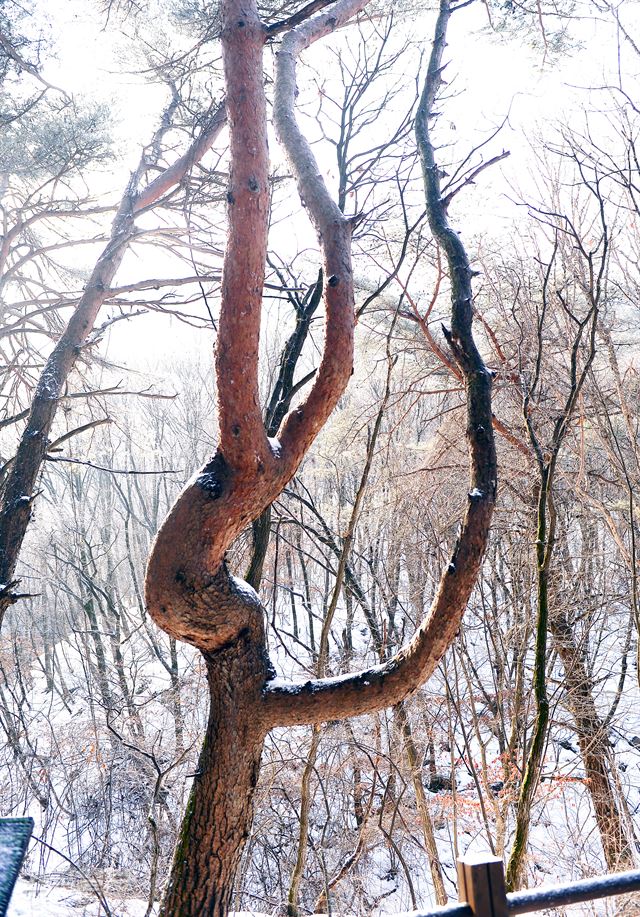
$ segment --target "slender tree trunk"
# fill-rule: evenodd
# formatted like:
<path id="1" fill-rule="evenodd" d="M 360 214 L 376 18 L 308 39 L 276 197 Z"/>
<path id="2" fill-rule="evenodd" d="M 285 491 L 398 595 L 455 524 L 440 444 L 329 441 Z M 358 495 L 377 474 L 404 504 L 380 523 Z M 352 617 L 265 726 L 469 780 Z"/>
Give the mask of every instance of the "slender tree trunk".
<path id="1" fill-rule="evenodd" d="M 317 725 L 313 727 L 311 743 L 304 770 L 301 786 L 300 821 L 300 827 L 296 862 L 292 873 L 288 895 L 287 912 L 288 917 L 298 917 L 299 913 L 298 902 L 299 891 L 306 860 L 306 856 L 309 840 L 309 818 L 312 800 L 311 787 L 311 778 L 314 772 L 322 733 L 321 727 Z"/>
<path id="2" fill-rule="evenodd" d="M 531 812 L 542 769 L 549 722 L 549 705 L 546 676 L 549 605 L 549 574 L 555 539 L 555 517 L 551 493 L 552 475 L 547 465 L 541 468 L 541 481 L 539 490 L 536 546 L 537 566 L 537 614 L 533 686 L 536 708 L 536 717 L 524 775 L 517 804 L 515 834 L 507 865 L 505 879 L 508 891 L 524 886 L 527 848 L 531 819 Z"/>
<path id="3" fill-rule="evenodd" d="M 170 657 L 171 663 L 169 672 L 171 683 L 171 704 L 173 715 L 176 752 L 176 756 L 181 755 L 184 749 L 184 721 L 180 691 L 180 686 L 179 667 L 176 641 L 170 637 L 169 643 L 170 647 Z"/>
<path id="4" fill-rule="evenodd" d="M 420 758 L 413 736 L 407 712 L 405 703 L 401 702 L 394 709 L 403 738 L 404 750 L 409 767 L 416 797 L 416 802 L 422 830 L 424 843 L 429 863 L 437 905 L 443 905 L 447 903 L 448 897 L 444 886 L 444 882 L 432 819 L 429 810 L 422 780 L 422 768 Z"/>

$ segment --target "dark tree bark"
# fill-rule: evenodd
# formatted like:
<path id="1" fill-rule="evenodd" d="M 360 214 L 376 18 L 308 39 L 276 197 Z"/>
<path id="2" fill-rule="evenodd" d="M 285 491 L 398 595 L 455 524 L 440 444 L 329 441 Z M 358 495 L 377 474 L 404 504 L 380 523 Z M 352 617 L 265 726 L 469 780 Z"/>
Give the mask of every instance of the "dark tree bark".
<path id="1" fill-rule="evenodd" d="M 265 426 L 268 437 L 273 437 L 277 435 L 281 423 L 288 412 L 293 398 L 298 390 L 313 377 L 313 372 L 295 384 L 294 379 L 295 370 L 309 332 L 312 319 L 322 299 L 323 285 L 322 271 L 317 281 L 302 299 L 295 298 L 296 324 L 282 351 L 278 375 L 265 414 Z M 252 538 L 253 546 L 251 560 L 245 579 L 254 589 L 258 590 L 261 582 L 264 563 L 269 545 L 271 520 L 271 506 L 268 506 L 252 524 Z"/>
<path id="2" fill-rule="evenodd" d="M 269 675 L 262 630 L 262 609 L 257 607 L 253 631 L 250 627 L 238 640 L 214 653 L 205 655 L 210 697 L 209 720 L 197 770 L 174 856 L 174 865 L 160 914 L 186 917 L 225 916 L 230 906 L 236 872 L 242 851 L 250 831 L 253 795 L 257 781 L 265 733 L 264 723 L 260 717 L 247 715 L 247 710 L 260 710 L 263 686 Z"/>

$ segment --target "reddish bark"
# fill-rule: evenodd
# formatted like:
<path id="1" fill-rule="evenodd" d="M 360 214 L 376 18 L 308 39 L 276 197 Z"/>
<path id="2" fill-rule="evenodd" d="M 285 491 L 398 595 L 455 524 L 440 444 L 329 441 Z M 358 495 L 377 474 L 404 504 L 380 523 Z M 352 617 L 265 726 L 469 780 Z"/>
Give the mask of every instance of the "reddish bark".
<path id="1" fill-rule="evenodd" d="M 342 1 L 328 14 L 317 17 L 286 35 L 280 55 L 288 60 L 287 72 L 279 65 L 275 107 L 278 132 L 288 152 L 305 203 L 318 233 L 324 261 L 326 329 L 323 357 L 308 398 L 284 419 L 278 441 L 271 444 L 266 435 L 257 393 L 257 371 L 260 312 L 268 226 L 267 133 L 261 57 L 267 33 L 260 24 L 254 5 L 229 2 L 223 5 L 224 25 L 222 36 L 233 164 L 230 183 L 228 244 L 225 253 L 220 322 L 216 358 L 220 427 L 218 452 L 181 494 L 158 534 L 148 563 L 146 593 L 150 613 L 165 631 L 209 653 L 231 639 L 245 627 L 241 610 L 236 618 L 218 612 L 217 589 L 229 579 L 222 566 L 225 553 L 237 536 L 281 493 L 345 389 L 352 370 L 354 315 L 349 223 L 329 195 L 311 151 L 297 127 L 293 113 L 295 94 L 295 58 L 300 49 L 335 28 L 364 6 L 368 0 Z"/>
<path id="2" fill-rule="evenodd" d="M 271 457 L 260 409 L 258 389 L 258 358 L 261 312 L 269 220 L 268 156 L 266 122 L 266 100 L 263 88 L 262 52 L 266 34 L 255 9 L 241 4 L 223 4 L 224 21 L 222 42 L 230 141 L 231 170 L 227 196 L 229 213 L 228 233 L 223 272 L 221 309 L 216 352 L 216 375 L 218 382 L 218 412 L 220 451 L 235 473 L 255 476 Z"/>
<path id="3" fill-rule="evenodd" d="M 259 709 L 261 690 L 268 673 L 265 654 L 259 648 L 264 645 L 264 634 L 258 633 L 262 627 L 262 609 L 258 608 L 254 622 L 256 630 L 248 630 L 236 641 L 212 655 L 205 655 L 210 696 L 209 720 L 197 771 L 174 857 L 174 864 L 161 910 L 161 917 L 225 917 L 229 909 L 238 863 L 251 826 L 253 795 L 257 781 L 265 731 L 259 716 L 246 716 L 247 709 Z"/>
<path id="4" fill-rule="evenodd" d="M 233 162 L 229 202 L 229 221 L 216 366 L 220 404 L 219 451 L 183 491 L 159 531 L 147 566 L 146 593 L 149 612 L 165 631 L 198 647 L 205 655 L 212 706 L 203 754 L 173 865 L 163 916 L 224 914 L 229 905 L 236 865 L 250 826 L 253 789 L 264 734 L 273 727 L 347 717 L 393 704 L 417 689 L 434 669 L 456 633 L 482 559 L 496 493 L 496 464 L 491 421 L 491 379 L 472 339 L 471 273 L 463 246 L 449 227 L 438 194 L 425 178 L 432 228 L 446 251 L 453 290 L 451 348 L 467 391 L 471 489 L 459 539 L 428 616 L 409 645 L 385 665 L 340 679 L 321 679 L 296 686 L 273 683 L 266 653 L 261 604 L 253 589 L 230 576 L 223 559 L 230 544 L 282 491 L 347 385 L 352 370 L 354 314 L 350 224 L 329 195 L 310 148 L 297 126 L 294 113 L 296 60 L 302 49 L 348 20 L 366 5 L 366 0 L 340 0 L 331 11 L 289 31 L 278 54 L 274 117 L 278 136 L 286 150 L 303 201 L 317 231 L 323 258 L 326 329 L 323 357 L 307 399 L 283 420 L 278 443 L 267 439 L 257 398 L 257 355 L 268 216 L 266 121 L 260 51 L 267 34 L 260 24 L 255 0 L 224 0 L 222 34 Z M 236 754 L 240 762 L 239 777 L 234 764 Z"/>
<path id="5" fill-rule="evenodd" d="M 615 769 L 607 726 L 598 713 L 595 705 L 593 680 L 589 675 L 575 638 L 575 634 L 566 614 L 552 607 L 549 616 L 549 629 L 552 635 L 554 645 L 563 663 L 567 705 L 573 717 L 575 729 L 585 770 L 587 783 L 607 867 L 612 872 L 633 868 L 635 864 L 634 851 L 635 839 L 625 829 L 625 822 L 618 800 L 613 776 Z"/>

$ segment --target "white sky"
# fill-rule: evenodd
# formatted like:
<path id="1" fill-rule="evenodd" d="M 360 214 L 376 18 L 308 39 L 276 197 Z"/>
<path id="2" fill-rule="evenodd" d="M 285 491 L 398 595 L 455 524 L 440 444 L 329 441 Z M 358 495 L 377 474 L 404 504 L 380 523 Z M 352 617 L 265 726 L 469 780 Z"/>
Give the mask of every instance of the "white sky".
<path id="1" fill-rule="evenodd" d="M 616 60 L 615 29 L 602 17 L 586 16 L 573 22 L 570 30 L 580 46 L 556 60 L 545 63 L 542 51 L 532 49 L 512 35 L 502 36 L 488 33 L 486 9 L 480 1 L 452 17 L 449 30 L 447 56 L 450 61 L 446 76 L 461 93 L 447 102 L 446 121 L 456 124 L 457 134 L 463 141 L 469 138 L 471 131 L 496 125 L 509 111 L 512 130 L 506 129 L 503 144 L 513 147 L 517 132 L 573 114 L 582 99 L 589 105 L 589 93 L 580 87 L 601 85 L 615 80 Z M 115 39 L 111 25 L 104 29 L 104 20 L 95 16 L 88 0 L 39 0 L 42 13 L 50 22 L 59 46 L 59 58 L 47 62 L 43 72 L 47 78 L 66 89 L 96 97 L 111 104 L 120 137 L 126 139 L 125 154 L 136 162 L 141 143 L 146 142 L 160 114 L 164 98 L 163 89 L 147 84 L 133 72 L 137 61 L 123 59 L 123 41 Z M 428 52 L 433 29 L 434 13 L 428 13 L 409 24 L 412 38 Z M 639 67 L 632 61 L 630 80 Z M 629 7 L 629 21 L 633 24 L 633 9 Z M 184 45 L 184 36 L 176 36 L 177 41 Z M 132 29 L 125 24 L 125 33 Z"/>
<path id="2" fill-rule="evenodd" d="M 511 158 L 480 177 L 477 187 L 463 192 L 452 214 L 453 223 L 463 214 L 466 237 L 486 234 L 496 236 L 509 231 L 517 209 L 507 200 L 515 185 L 526 194 L 535 188 L 535 175 L 528 176 L 537 135 L 555 123 L 579 117 L 581 108 L 600 104 L 604 95 L 583 88 L 615 83 L 617 53 L 614 27 L 602 18 L 585 17 L 571 24 L 578 46 L 560 59 L 544 63 L 542 51 L 534 50 L 511 35 L 505 37 L 488 32 L 486 7 L 479 1 L 452 18 L 448 39 L 446 76 L 456 94 L 448 100 L 438 127 L 440 141 L 463 153 L 509 115 L 508 124 L 487 150 L 487 157 L 509 148 Z M 113 175 L 101 179 L 119 195 L 129 171 L 138 161 L 140 150 L 156 125 L 165 100 L 163 89 L 148 85 L 132 72 L 137 62 L 123 58 L 121 44 L 92 12 L 93 5 L 85 0 L 42 0 L 41 6 L 58 38 L 59 58 L 50 61 L 43 73 L 52 83 L 107 102 L 113 111 L 118 149 L 123 155 Z M 140 347 L 136 339 L 153 340 L 155 353 L 190 345 L 195 335 L 173 320 L 170 335 L 165 334 L 165 322 L 155 316 L 136 320 L 135 331 L 130 323 L 123 323 L 112 332 L 119 351 L 139 365 Z M 428 13 L 409 24 L 412 38 L 429 53 L 435 13 Z M 287 230 L 292 246 L 313 244 L 313 230 L 301 224 L 294 232 Z M 141 273 L 153 276 L 154 266 L 129 262 L 139 280 Z M 332 172 L 331 147 L 326 146 L 326 172 Z M 279 154 L 272 139 L 272 157 L 277 161 Z M 202 334 L 202 345 L 208 350 L 211 342 Z M 638 69 L 638 63 L 631 58 L 631 75 Z M 324 52 L 319 48 L 313 52 L 321 59 Z M 117 281 L 125 282 L 123 271 Z"/>

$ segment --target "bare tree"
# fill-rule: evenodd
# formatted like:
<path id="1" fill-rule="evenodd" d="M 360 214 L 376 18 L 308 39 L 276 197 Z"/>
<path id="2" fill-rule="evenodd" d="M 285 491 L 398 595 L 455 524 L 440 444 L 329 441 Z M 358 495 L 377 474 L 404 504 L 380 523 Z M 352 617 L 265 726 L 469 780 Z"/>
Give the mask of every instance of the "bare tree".
<path id="1" fill-rule="evenodd" d="M 225 104 L 214 105 L 202 130 L 187 152 L 167 168 L 157 171 L 157 162 L 161 154 L 163 137 L 170 128 L 173 113 L 177 104 L 175 97 L 170 103 L 149 148 L 144 151 L 138 166 L 128 183 L 117 210 L 108 240 L 74 309 L 72 316 L 45 362 L 28 411 L 27 421 L 15 455 L 5 463 L 0 520 L 0 619 L 20 596 L 16 591 L 15 570 L 37 493 L 37 483 L 50 443 L 50 436 L 56 413 L 68 379 L 92 330 L 102 305 L 112 295 L 112 283 L 128 248 L 136 234 L 135 218 L 169 193 L 202 158 L 218 136 L 225 122 Z M 147 185 L 139 188 L 146 177 Z M 46 211 L 38 217 L 46 219 Z"/>

